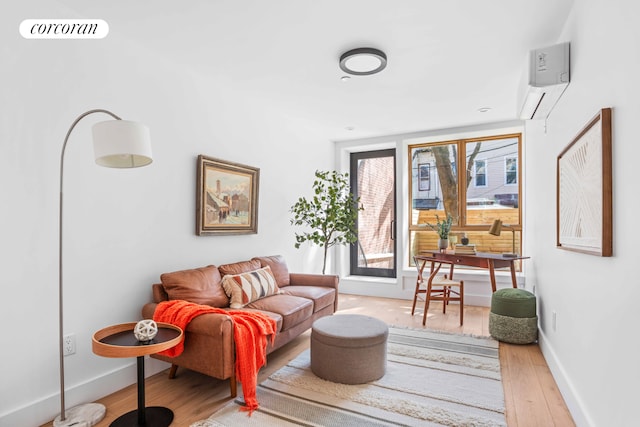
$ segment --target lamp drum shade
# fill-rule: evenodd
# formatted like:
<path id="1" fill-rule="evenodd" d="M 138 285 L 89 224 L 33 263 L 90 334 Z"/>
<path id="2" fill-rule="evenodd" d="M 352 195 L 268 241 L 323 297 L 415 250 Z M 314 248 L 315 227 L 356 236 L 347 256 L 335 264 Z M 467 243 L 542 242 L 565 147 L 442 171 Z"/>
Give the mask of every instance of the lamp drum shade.
<path id="1" fill-rule="evenodd" d="M 488 233 L 495 236 L 500 236 L 503 224 L 501 220 L 499 219 L 495 219 Z"/>
<path id="2" fill-rule="evenodd" d="M 92 129 L 93 133 L 94 151 L 96 162 L 100 166 L 116 168 L 132 168 L 146 166 L 152 162 L 151 146 L 149 129 L 144 125 L 137 122 L 122 120 L 109 120 L 94 124 Z"/>

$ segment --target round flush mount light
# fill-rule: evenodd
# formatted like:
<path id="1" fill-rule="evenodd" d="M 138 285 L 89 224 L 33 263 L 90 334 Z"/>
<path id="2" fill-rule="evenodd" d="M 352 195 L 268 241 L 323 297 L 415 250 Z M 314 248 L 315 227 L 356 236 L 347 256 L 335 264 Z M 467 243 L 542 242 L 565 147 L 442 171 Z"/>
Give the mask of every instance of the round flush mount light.
<path id="1" fill-rule="evenodd" d="M 368 75 L 375 74 L 383 70 L 386 66 L 387 62 L 387 58 L 385 53 L 377 49 L 371 48 L 358 48 L 346 52 L 341 55 L 339 64 L 341 69 L 345 72 L 354 75 Z"/>

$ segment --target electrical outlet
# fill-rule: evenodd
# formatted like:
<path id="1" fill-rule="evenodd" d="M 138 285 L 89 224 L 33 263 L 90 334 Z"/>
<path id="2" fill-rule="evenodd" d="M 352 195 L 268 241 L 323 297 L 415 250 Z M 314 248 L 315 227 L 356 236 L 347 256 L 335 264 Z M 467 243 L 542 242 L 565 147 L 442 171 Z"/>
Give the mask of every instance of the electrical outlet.
<path id="1" fill-rule="evenodd" d="M 66 356 L 74 354 L 76 351 L 76 339 L 75 334 L 68 334 L 63 337 L 63 355 Z"/>

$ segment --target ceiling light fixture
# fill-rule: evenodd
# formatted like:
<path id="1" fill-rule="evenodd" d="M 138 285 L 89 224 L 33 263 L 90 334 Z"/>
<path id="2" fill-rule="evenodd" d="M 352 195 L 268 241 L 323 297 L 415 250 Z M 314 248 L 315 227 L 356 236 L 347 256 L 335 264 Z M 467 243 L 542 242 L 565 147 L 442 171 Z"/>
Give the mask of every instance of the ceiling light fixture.
<path id="1" fill-rule="evenodd" d="M 383 70 L 387 64 L 387 58 L 385 53 L 377 49 L 371 48 L 358 48 L 346 52 L 341 55 L 339 64 L 341 69 L 345 72 L 354 75 L 368 75 L 375 74 Z"/>

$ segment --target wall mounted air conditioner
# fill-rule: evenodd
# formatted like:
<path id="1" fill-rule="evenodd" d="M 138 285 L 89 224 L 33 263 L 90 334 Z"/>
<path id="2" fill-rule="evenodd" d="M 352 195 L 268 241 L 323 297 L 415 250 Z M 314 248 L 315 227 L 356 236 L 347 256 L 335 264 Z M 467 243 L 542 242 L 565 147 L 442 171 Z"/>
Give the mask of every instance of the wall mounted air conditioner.
<path id="1" fill-rule="evenodd" d="M 520 95 L 519 106 L 519 115 L 522 120 L 546 119 L 569 83 L 570 79 L 569 42 L 548 47 L 532 50 L 529 55 L 528 72 Z"/>

